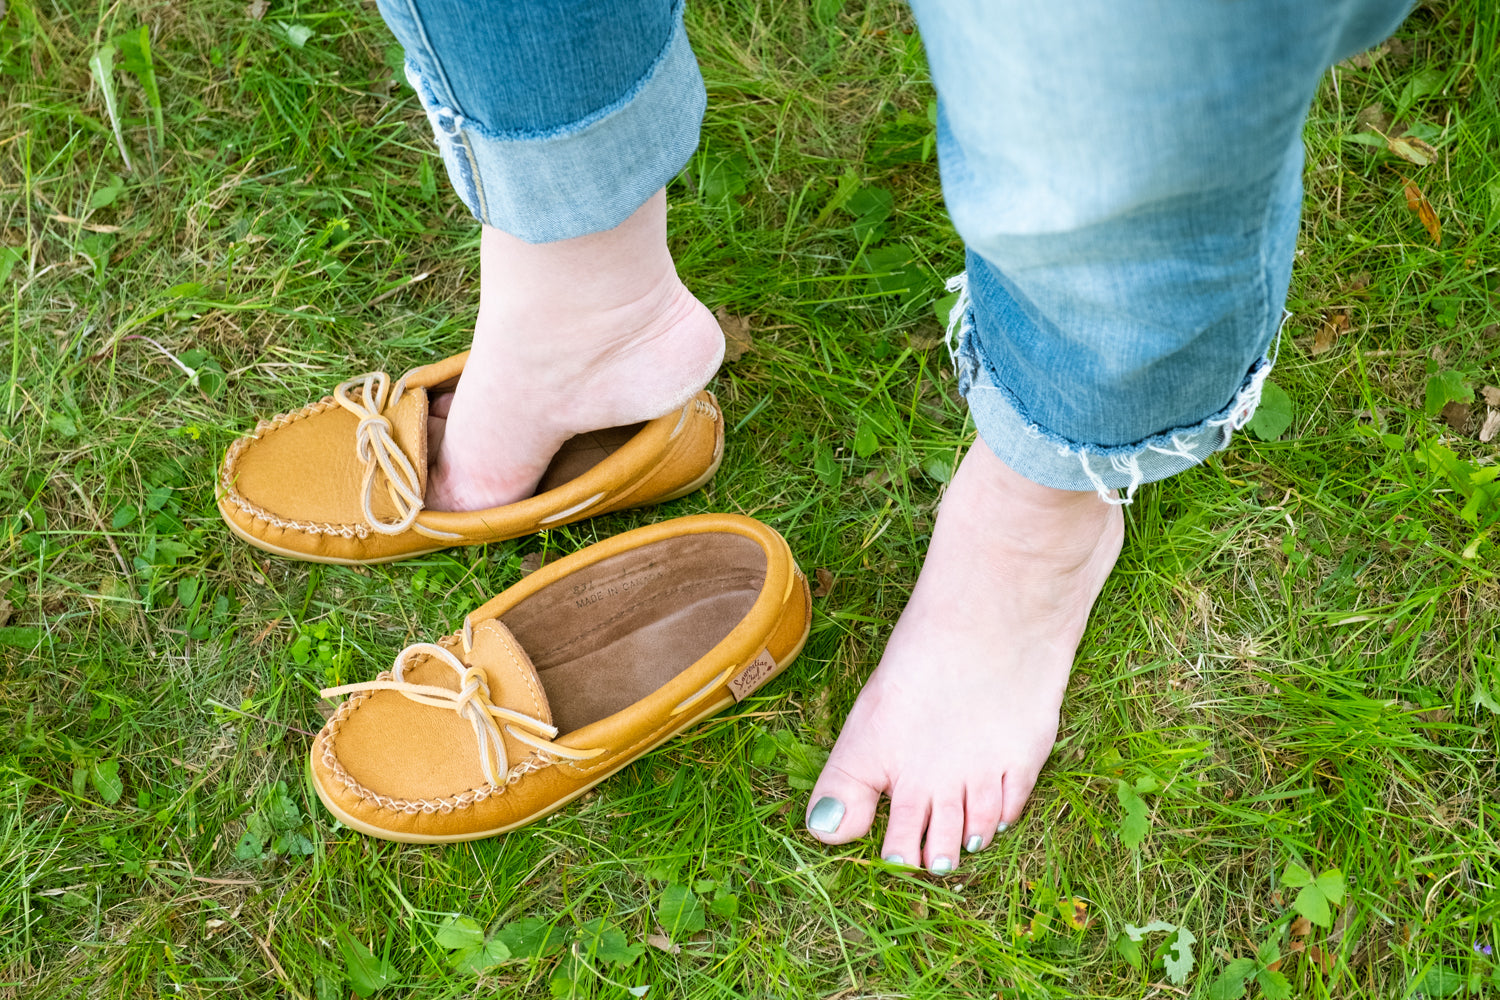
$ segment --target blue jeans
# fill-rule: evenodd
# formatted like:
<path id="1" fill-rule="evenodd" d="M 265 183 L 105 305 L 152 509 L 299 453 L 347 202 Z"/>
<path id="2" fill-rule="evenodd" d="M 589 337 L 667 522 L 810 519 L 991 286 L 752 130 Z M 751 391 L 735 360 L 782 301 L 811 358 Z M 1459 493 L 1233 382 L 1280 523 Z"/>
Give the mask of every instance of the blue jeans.
<path id="1" fill-rule="evenodd" d="M 1083 0 L 912 0 L 939 98 L 938 149 L 945 201 L 967 248 L 967 272 L 951 338 L 961 384 L 983 441 L 1011 468 L 1040 484 L 1071 490 L 1126 491 L 1181 471 L 1224 446 L 1255 409 L 1283 312 L 1300 216 L 1303 121 L 1319 80 L 1329 65 L 1382 39 L 1403 20 L 1413 0 L 1161 0 L 1132 4 Z M 379 0 L 381 11 L 407 51 L 407 73 L 426 108 L 455 188 L 477 219 L 531 242 L 547 242 L 613 228 L 674 177 L 693 153 L 706 100 L 703 85 L 673 0 L 498 0 Z"/>

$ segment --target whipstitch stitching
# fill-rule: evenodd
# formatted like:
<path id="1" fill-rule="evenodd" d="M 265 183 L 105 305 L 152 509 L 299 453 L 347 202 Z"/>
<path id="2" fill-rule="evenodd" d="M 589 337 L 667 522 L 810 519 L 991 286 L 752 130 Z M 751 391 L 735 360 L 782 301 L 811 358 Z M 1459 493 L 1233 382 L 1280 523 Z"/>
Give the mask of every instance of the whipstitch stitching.
<path id="1" fill-rule="evenodd" d="M 346 699 L 328 721 L 319 737 L 322 762 L 349 791 L 381 808 L 409 815 L 449 814 L 456 810 L 469 807 L 501 794 L 527 774 L 542 770 L 554 764 L 556 760 L 537 750 L 510 768 L 503 784 L 496 786 L 486 785 L 449 797 L 409 800 L 386 796 L 366 788 L 343 767 L 334 752 L 334 741 L 342 725 L 359 705 L 369 698 L 371 694 L 356 694 Z M 376 680 L 388 680 L 394 677 L 392 671 L 382 671 Z M 449 636 L 445 643 L 456 637 Z"/>
<path id="2" fill-rule="evenodd" d="M 302 522 L 282 518 L 248 500 L 235 488 L 233 470 L 238 459 L 246 447 L 267 432 L 283 428 L 299 420 L 316 415 L 338 405 L 333 396 L 327 396 L 317 402 L 295 411 L 258 422 L 252 433 L 235 441 L 228 450 L 220 473 L 220 484 L 227 498 L 244 513 L 279 528 L 315 535 L 323 534 L 340 536 L 346 538 L 367 538 L 370 532 L 366 525 L 360 525 Z"/>

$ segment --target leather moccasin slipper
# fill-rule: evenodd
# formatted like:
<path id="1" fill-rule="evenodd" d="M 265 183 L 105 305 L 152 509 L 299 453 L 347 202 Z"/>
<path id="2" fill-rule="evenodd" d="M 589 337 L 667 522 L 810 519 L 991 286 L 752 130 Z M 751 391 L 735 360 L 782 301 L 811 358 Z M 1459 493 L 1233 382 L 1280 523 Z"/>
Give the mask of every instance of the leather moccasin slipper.
<path id="1" fill-rule="evenodd" d="M 513 504 L 472 512 L 441 512 L 423 507 L 428 474 L 427 427 L 429 393 L 456 386 L 468 353 L 410 371 L 394 383 L 381 371 L 339 385 L 334 394 L 302 409 L 264 422 L 228 448 L 216 485 L 219 511 L 232 530 L 251 544 L 275 554 L 311 561 L 350 564 L 387 562 L 449 547 L 510 539 L 611 511 L 663 502 L 693 492 L 711 479 L 723 454 L 723 421 L 712 393 L 701 391 L 679 410 L 645 423 L 581 435 L 568 441 L 558 453 L 533 496 Z"/>
<path id="2" fill-rule="evenodd" d="M 548 815 L 665 740 L 753 692 L 796 658 L 808 634 L 811 604 L 807 583 L 780 534 L 759 522 L 737 515 L 708 514 L 681 518 L 627 532 L 543 567 L 465 617 L 461 631 L 438 642 L 409 645 L 377 680 L 324 690 L 324 696 L 348 695 L 319 733 L 311 750 L 311 779 L 325 806 L 345 825 L 374 837 L 414 843 L 472 840 L 516 829 Z"/>

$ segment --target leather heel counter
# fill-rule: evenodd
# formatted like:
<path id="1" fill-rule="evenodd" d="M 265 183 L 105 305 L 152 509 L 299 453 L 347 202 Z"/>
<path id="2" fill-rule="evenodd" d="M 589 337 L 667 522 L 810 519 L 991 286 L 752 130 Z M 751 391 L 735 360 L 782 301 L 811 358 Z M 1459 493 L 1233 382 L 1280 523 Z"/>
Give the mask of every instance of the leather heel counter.
<path id="1" fill-rule="evenodd" d="M 611 503 L 607 510 L 621 510 L 636 506 L 666 502 L 686 495 L 704 486 L 715 474 L 722 459 L 724 436 L 722 415 L 712 394 L 704 391 L 686 406 L 681 426 L 663 457 L 649 473 Z"/>

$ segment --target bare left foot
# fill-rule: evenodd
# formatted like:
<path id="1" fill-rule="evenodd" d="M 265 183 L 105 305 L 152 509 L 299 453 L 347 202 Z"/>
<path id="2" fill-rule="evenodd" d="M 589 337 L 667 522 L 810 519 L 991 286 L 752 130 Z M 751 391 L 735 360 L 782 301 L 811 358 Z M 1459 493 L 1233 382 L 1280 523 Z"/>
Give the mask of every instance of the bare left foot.
<path id="1" fill-rule="evenodd" d="M 830 845 L 849 842 L 868 834 L 881 794 L 890 796 L 890 817 L 881 854 L 889 861 L 945 873 L 957 867 L 961 850 L 984 850 L 998 830 L 1017 820 L 1055 741 L 1061 703 L 1074 656 L 1090 610 L 1118 556 L 1123 537 L 1123 514 L 1093 493 L 1076 493 L 1039 486 L 1011 471 L 980 441 L 965 457 L 941 505 L 929 550 L 911 599 L 895 627 L 882 660 L 863 688 L 811 796 L 807 822 L 814 835 Z"/>

